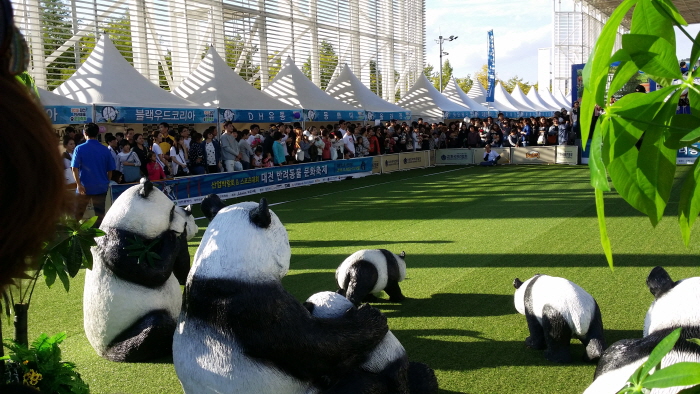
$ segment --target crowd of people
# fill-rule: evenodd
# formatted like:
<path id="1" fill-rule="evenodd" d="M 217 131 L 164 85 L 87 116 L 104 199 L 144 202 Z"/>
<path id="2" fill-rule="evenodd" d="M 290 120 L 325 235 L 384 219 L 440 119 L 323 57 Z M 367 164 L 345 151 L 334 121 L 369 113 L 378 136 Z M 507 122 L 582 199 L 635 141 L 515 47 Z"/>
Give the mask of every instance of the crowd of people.
<path id="1" fill-rule="evenodd" d="M 134 182 L 144 175 L 153 181 L 183 176 L 235 171 L 318 161 L 343 159 L 413 151 L 452 148 L 513 147 L 573 144 L 579 136 L 578 123 L 578 102 L 570 115 L 564 108 L 552 117 L 537 117 L 508 119 L 500 112 L 496 118 L 489 117 L 485 119 L 473 118 L 468 121 L 430 124 L 420 119 L 411 123 L 392 120 L 383 124 L 368 126 L 342 121 L 332 124 L 302 128 L 300 123 L 288 124 L 282 123 L 272 124 L 263 131 L 257 123 L 239 131 L 232 122 L 225 122 L 220 134 L 215 126 L 211 126 L 201 134 L 185 126 L 174 128 L 163 122 L 151 135 L 136 133 L 129 127 L 124 133 L 106 134 L 105 141 L 115 165 L 110 180 L 117 183 Z M 72 156 L 76 147 L 85 142 L 85 135 L 68 126 L 63 140 L 66 178 L 69 183 L 74 183 L 71 167 Z"/>

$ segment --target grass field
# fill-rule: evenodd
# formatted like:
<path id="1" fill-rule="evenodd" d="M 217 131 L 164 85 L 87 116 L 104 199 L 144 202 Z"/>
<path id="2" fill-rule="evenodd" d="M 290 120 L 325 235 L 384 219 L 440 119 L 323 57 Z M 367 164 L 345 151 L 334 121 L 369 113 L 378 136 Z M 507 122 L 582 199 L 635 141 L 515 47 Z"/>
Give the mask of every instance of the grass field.
<path id="1" fill-rule="evenodd" d="M 541 352 L 526 349 L 523 341 L 528 334 L 524 316 L 514 311 L 512 281 L 516 276 L 524 280 L 537 273 L 561 276 L 578 283 L 596 298 L 601 309 L 608 343 L 624 338 L 640 337 L 644 316 L 652 298 L 644 283 L 652 267 L 662 264 L 674 279 L 700 275 L 699 238 L 693 235 L 691 249 L 684 248 L 675 216 L 680 186 L 677 182 L 665 218 L 654 230 L 646 219 L 613 194 L 606 196 L 606 213 L 615 261 L 615 272 L 610 271 L 600 248 L 595 206 L 586 166 L 505 166 L 489 168 L 437 167 L 275 192 L 264 194 L 288 230 L 292 251 L 291 271 L 282 283 L 301 302 L 316 291 L 335 290 L 334 270 L 344 258 L 358 249 L 379 248 L 406 252 L 408 278 L 400 286 L 410 299 L 400 304 L 385 302 L 375 304 L 389 317 L 389 327 L 405 347 L 411 360 L 425 362 L 436 370 L 442 393 L 581 393 L 591 381 L 595 366 L 579 362 L 561 366 L 545 361 Z M 99 358 L 87 342 L 82 329 L 82 297 L 83 273 L 74 280 L 69 294 L 58 285 L 50 289 L 38 285 L 29 314 L 30 339 L 41 333 L 67 332 L 68 338 L 64 343 L 64 359 L 75 362 L 94 393 L 177 393 L 181 391 L 171 360 L 146 364 L 117 364 Z M 206 222 L 198 221 L 202 231 L 189 245 L 192 255 L 195 251 Z M 572 349 L 576 361 L 583 355 L 583 347 L 575 340 Z M 5 323 L 3 329 L 9 338 L 10 327 Z"/>

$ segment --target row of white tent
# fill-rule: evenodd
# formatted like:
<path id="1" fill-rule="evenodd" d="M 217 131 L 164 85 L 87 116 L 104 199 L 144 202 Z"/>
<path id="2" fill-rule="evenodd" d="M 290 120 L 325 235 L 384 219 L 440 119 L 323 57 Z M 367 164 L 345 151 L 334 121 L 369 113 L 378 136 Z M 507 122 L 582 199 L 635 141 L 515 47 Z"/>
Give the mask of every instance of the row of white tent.
<path id="1" fill-rule="evenodd" d="M 210 48 L 196 69 L 171 94 L 153 84 L 126 61 L 107 36 L 103 36 L 86 61 L 72 76 L 52 92 L 40 90 L 41 100 L 53 122 L 57 124 L 95 122 L 100 123 L 214 123 L 227 120 L 243 123 L 310 121 L 333 122 L 340 120 L 363 121 L 398 119 L 406 121 L 420 117 L 429 122 L 470 117 L 484 117 L 501 112 L 510 117 L 539 115 L 550 116 L 557 110 L 568 107 L 568 98 L 552 96 L 545 88 L 541 96 L 532 88 L 527 96 L 517 86 L 510 96 L 500 83 L 496 86 L 494 103 L 486 104 L 486 93 L 480 83 L 476 82 L 467 95 L 452 79 L 442 94 L 423 75 L 396 105 L 382 99 L 363 84 L 346 65 L 324 91 L 311 82 L 289 57 L 267 88 L 261 91 L 252 86 L 230 68 L 214 49 Z"/>

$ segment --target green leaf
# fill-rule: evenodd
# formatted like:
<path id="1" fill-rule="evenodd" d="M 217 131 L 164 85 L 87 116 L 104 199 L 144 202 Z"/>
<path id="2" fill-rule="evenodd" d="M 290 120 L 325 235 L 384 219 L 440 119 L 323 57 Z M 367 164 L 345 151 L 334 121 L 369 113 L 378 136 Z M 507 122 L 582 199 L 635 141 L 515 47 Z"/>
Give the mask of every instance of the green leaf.
<path id="1" fill-rule="evenodd" d="M 51 287 L 55 282 L 57 274 L 57 271 L 53 263 L 47 261 L 42 270 L 47 287 Z"/>
<path id="2" fill-rule="evenodd" d="M 636 65 L 629 56 L 622 48 L 615 53 L 611 60 L 613 62 L 620 61 L 620 65 L 616 69 L 608 91 L 610 96 L 621 89 L 624 85 L 628 83 L 633 76 L 637 74 L 639 70 Z"/>
<path id="3" fill-rule="evenodd" d="M 646 388 L 664 388 L 680 386 L 695 385 L 700 384 L 700 363 L 688 362 L 680 362 L 668 366 L 655 372 L 644 380 L 643 385 Z"/>
<path id="4" fill-rule="evenodd" d="M 93 216 L 93 217 L 84 220 L 80 222 L 80 226 L 79 230 L 81 231 L 85 231 L 93 227 L 96 222 L 98 218 L 97 216 Z"/>
<path id="5" fill-rule="evenodd" d="M 659 11 L 661 13 L 666 15 L 664 16 L 674 21 L 678 24 L 683 26 L 687 26 L 688 24 L 684 18 L 681 15 L 678 10 L 672 2 L 668 0 L 653 0 L 652 3 Z"/>
<path id="6" fill-rule="evenodd" d="M 595 189 L 599 189 L 603 191 L 610 191 L 606 169 L 602 156 L 602 139 L 610 124 L 610 118 L 605 115 L 601 115 L 598 119 L 591 143 L 591 150 L 589 158 L 589 166 L 591 173 L 591 184 Z"/>
<path id="7" fill-rule="evenodd" d="M 691 229 L 695 220 L 700 212 L 700 160 L 696 160 L 692 168 L 692 172 L 687 174 L 682 188 L 680 197 L 678 218 L 683 239 L 686 247 L 689 247 Z"/>
<path id="8" fill-rule="evenodd" d="M 670 19 L 664 8 L 660 6 L 660 0 L 640 0 L 634 10 L 632 18 L 630 33 L 654 36 L 662 38 L 675 47 L 675 32 L 673 28 L 673 20 Z"/>
<path id="9" fill-rule="evenodd" d="M 679 391 L 678 394 L 700 394 L 700 386 L 696 386 L 692 387 Z"/>
<path id="10" fill-rule="evenodd" d="M 603 190 L 595 188 L 596 206 L 599 225 L 600 237 L 602 246 L 607 260 L 611 270 L 614 270 L 612 253 L 610 241 L 607 232 L 604 210 Z"/>
<path id="11" fill-rule="evenodd" d="M 696 64 L 698 59 L 700 58 L 700 31 L 699 31 L 694 41 L 691 51 L 690 59 L 688 63 L 690 65 Z M 696 71 L 696 73 L 700 72 L 700 71 Z"/>
<path id="12" fill-rule="evenodd" d="M 70 281 L 68 277 L 68 276 L 64 270 L 57 270 L 57 272 L 58 276 L 62 283 L 66 292 L 68 292 L 70 288 Z"/>
<path id="13" fill-rule="evenodd" d="M 586 141 L 588 141 L 591 125 L 595 108 L 595 104 L 594 95 L 585 85 L 581 103 L 580 106 L 580 117 L 579 117 L 581 125 L 580 127 L 581 131 L 581 136 L 583 143 L 583 149 L 586 150 Z"/>
<path id="14" fill-rule="evenodd" d="M 620 24 L 623 19 L 631 8 L 637 3 L 637 0 L 624 0 L 615 10 L 611 15 L 601 32 L 598 40 L 584 68 L 583 73 L 584 87 L 593 95 L 586 101 L 584 96 L 585 105 L 581 104 L 581 119 L 589 119 L 583 115 L 592 114 L 592 107 L 596 103 L 602 106 L 606 106 L 605 93 L 605 83 L 606 83 L 610 65 L 610 60 Z"/>
<path id="15" fill-rule="evenodd" d="M 669 86 L 672 79 L 680 79 L 682 77 L 676 56 L 675 46 L 663 38 L 654 35 L 636 34 L 626 34 L 622 36 L 622 46 L 635 63 L 639 69 L 647 73 L 649 77 L 665 86 Z"/>
<path id="16" fill-rule="evenodd" d="M 691 339 L 686 339 L 686 341 L 693 343 L 697 345 L 700 345 L 700 339 L 694 338 L 689 338 Z"/>
<path id="17" fill-rule="evenodd" d="M 688 98 L 690 102 L 691 113 L 695 114 L 695 116 L 700 116 L 700 85 L 691 84 L 688 88 Z"/>
<path id="18" fill-rule="evenodd" d="M 671 126 L 668 131 L 666 136 L 665 145 L 671 149 L 680 149 L 691 145 L 699 140 L 700 140 L 700 118 L 689 114 L 679 114 L 673 116 L 671 122 Z"/>
<path id="19" fill-rule="evenodd" d="M 646 380 L 644 377 L 649 374 L 650 371 L 659 365 L 664 356 L 670 352 L 679 338 L 681 333 L 681 327 L 672 332 L 662 340 L 659 343 L 651 352 L 641 371 L 642 380 L 646 385 Z"/>

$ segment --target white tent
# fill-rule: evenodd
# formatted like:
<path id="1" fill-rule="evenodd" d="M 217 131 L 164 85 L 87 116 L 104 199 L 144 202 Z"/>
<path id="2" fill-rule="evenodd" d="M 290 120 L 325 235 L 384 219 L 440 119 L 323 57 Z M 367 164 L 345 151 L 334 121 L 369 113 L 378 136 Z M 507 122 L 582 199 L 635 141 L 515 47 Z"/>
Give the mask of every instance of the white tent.
<path id="1" fill-rule="evenodd" d="M 62 96 L 89 104 L 95 104 L 96 122 L 139 123 L 157 123 L 161 122 L 184 123 L 213 123 L 215 120 L 213 115 L 214 111 L 203 111 L 201 106 L 171 94 L 152 83 L 129 64 L 116 48 L 107 35 L 103 35 L 88 58 L 72 76 L 57 88 L 54 92 Z"/>
<path id="2" fill-rule="evenodd" d="M 533 101 L 527 96 L 523 92 L 517 83 L 511 95 L 511 96 L 515 101 L 526 104 L 537 111 L 539 115 L 548 116 L 552 116 L 552 111 L 546 107 L 537 103 Z M 531 87 L 530 90 L 534 92 L 534 87 Z"/>
<path id="3" fill-rule="evenodd" d="M 64 124 L 87 123 L 92 122 L 93 116 L 93 110 L 92 105 L 83 103 L 61 96 L 40 88 L 37 88 L 42 106 L 53 124 Z"/>
<path id="4" fill-rule="evenodd" d="M 523 111 L 526 116 L 536 115 L 536 111 L 531 107 L 524 104 L 521 104 L 511 98 L 511 97 L 505 89 L 500 81 L 495 85 L 493 107 L 497 109 L 507 117 L 512 118 L 516 118 L 520 116 Z"/>
<path id="5" fill-rule="evenodd" d="M 410 120 L 410 112 L 394 104 L 388 102 L 379 97 L 360 81 L 352 72 L 346 63 L 337 77 L 326 87 L 326 93 L 335 98 L 345 103 L 367 111 L 367 119 L 371 121 L 376 119 L 379 120 L 388 120 L 392 119 L 403 120 Z"/>
<path id="6" fill-rule="evenodd" d="M 527 95 L 527 99 L 528 97 L 533 103 L 537 104 L 541 107 L 545 108 L 552 112 L 561 109 L 545 101 L 539 94 L 537 90 L 533 87 L 534 88 L 531 88 Z"/>
<path id="7" fill-rule="evenodd" d="M 472 86 L 467 94 L 467 96 L 478 103 L 482 105 L 486 105 L 486 98 L 487 92 L 478 80 L 475 80 Z"/>
<path id="8" fill-rule="evenodd" d="M 568 110 L 572 109 L 571 108 L 571 103 L 570 94 L 568 98 L 559 90 L 557 90 L 554 95 L 555 100 L 561 104 L 562 104 L 562 107 L 567 109 Z"/>
<path id="9" fill-rule="evenodd" d="M 301 120 L 301 108 L 288 105 L 262 92 L 251 85 L 229 67 L 216 51 L 214 47 L 210 47 L 206 55 L 195 70 L 173 91 L 176 95 L 209 108 L 218 108 L 219 119 L 228 121 L 241 122 L 285 122 Z"/>
<path id="10" fill-rule="evenodd" d="M 542 100 L 548 104 L 548 106 L 554 108 L 555 111 L 559 111 L 563 106 L 563 104 L 558 102 L 547 88 L 542 91 L 538 92 Z"/>
<path id="11" fill-rule="evenodd" d="M 461 104 L 469 108 L 472 112 L 471 117 L 485 118 L 489 115 L 488 108 L 475 101 L 471 98 L 459 87 L 454 78 L 451 78 L 447 85 L 443 90 L 442 94 L 451 100 L 459 104 Z"/>
<path id="12" fill-rule="evenodd" d="M 427 122 L 439 122 L 448 119 L 461 119 L 471 116 L 470 109 L 449 99 L 438 91 L 430 82 L 425 75 L 421 74 L 415 84 L 410 88 L 406 95 L 396 104 L 411 111 L 413 119 L 422 118 Z"/>
<path id="13" fill-rule="evenodd" d="M 282 102 L 288 105 L 304 108 L 304 121 L 336 121 L 340 120 L 353 121 L 363 121 L 365 117 L 365 112 L 331 97 L 318 87 L 297 67 L 292 59 L 288 57 L 284 65 L 264 92 Z"/>

